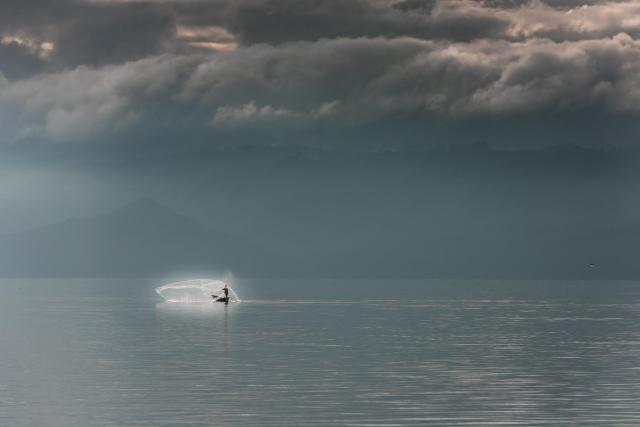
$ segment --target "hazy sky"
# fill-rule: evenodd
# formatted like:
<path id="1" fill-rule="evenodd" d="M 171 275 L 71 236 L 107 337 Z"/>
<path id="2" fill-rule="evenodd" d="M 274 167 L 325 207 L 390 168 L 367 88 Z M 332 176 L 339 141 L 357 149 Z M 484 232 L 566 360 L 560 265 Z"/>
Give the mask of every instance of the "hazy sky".
<path id="1" fill-rule="evenodd" d="M 74 215 L 79 216 L 105 210 L 144 195 L 189 206 L 203 205 L 199 216 L 206 219 L 219 199 L 231 213 L 242 206 L 247 219 L 261 206 L 291 197 L 282 206 L 293 207 L 305 184 L 319 189 L 324 179 L 335 187 L 386 182 L 393 191 L 410 187 L 418 195 L 423 182 L 395 172 L 406 169 L 396 158 L 380 177 L 370 165 L 363 176 L 349 152 L 410 152 L 484 142 L 498 149 L 515 150 L 568 144 L 600 149 L 633 145 L 637 140 L 640 104 L 640 1 L 400 0 L 164 0 L 160 1 L 4 0 L 0 4 L 0 198 L 0 231 L 16 230 Z M 317 179 L 285 154 L 285 173 L 281 161 L 237 148 L 256 145 L 268 150 L 313 148 L 333 151 L 332 163 L 344 152 L 344 170 L 330 162 L 316 167 Z M 350 197 L 314 200 L 337 205 Z"/>

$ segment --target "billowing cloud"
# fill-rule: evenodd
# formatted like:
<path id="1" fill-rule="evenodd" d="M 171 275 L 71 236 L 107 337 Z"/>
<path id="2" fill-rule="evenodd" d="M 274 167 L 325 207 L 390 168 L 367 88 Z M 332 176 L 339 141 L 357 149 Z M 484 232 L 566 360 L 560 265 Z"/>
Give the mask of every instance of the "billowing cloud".
<path id="1" fill-rule="evenodd" d="M 607 37 L 623 32 L 635 37 L 640 35 L 640 2 L 609 2 L 582 6 L 566 9 L 558 9 L 539 2 L 531 2 L 516 9 L 500 12 L 499 15 L 510 23 L 505 33 L 506 37 L 517 39 L 528 39 L 533 37 L 550 38 L 554 40 L 570 40 L 591 39 Z"/>
<path id="2" fill-rule="evenodd" d="M 405 38 L 395 39 L 343 39 L 293 43 L 275 47 L 263 45 L 215 55 L 163 55 L 123 64 L 96 68 L 80 67 L 73 70 L 3 84 L 0 94 L 0 107 L 23 120 L 17 126 L 53 140 L 84 140 L 96 135 L 112 134 L 134 128 L 142 118 L 160 122 L 159 115 L 169 111 L 173 120 L 197 120 L 192 124 L 204 128 L 236 128 L 246 124 L 282 130 L 293 130 L 308 126 L 342 127 L 406 115 L 419 118 L 421 114 L 437 113 L 450 116 L 497 115 L 589 109 L 636 115 L 640 110 L 640 43 L 624 33 L 607 39 L 557 42 L 546 39 L 536 39 L 524 42 L 485 39 L 467 43 L 436 42 Z"/>
<path id="3" fill-rule="evenodd" d="M 214 6 L 208 2 L 191 2 L 176 4 L 176 18 L 194 26 L 215 24 L 225 27 L 246 44 L 264 43 L 277 44 L 300 40 L 315 40 L 340 37 L 410 37 L 426 39 L 443 39 L 453 41 L 469 41 L 482 38 L 498 38 L 521 41 L 534 37 L 550 38 L 556 41 L 610 37 L 621 32 L 636 36 L 640 30 L 638 19 L 640 5 L 634 1 L 544 1 L 538 0 L 522 1 L 430 0 L 377 1 L 355 0 L 348 1 L 316 0 L 239 0 L 229 3 L 219 0 Z"/>
<path id="4" fill-rule="evenodd" d="M 82 140 L 103 134 L 110 134 L 127 128 L 134 124 L 143 112 L 148 114 L 153 110 L 155 102 L 169 102 L 177 89 L 176 84 L 190 71 L 196 62 L 195 58 L 168 56 L 160 56 L 116 66 L 107 66 L 100 68 L 79 67 L 71 71 L 45 75 L 12 83 L 6 82 L 0 89 L 0 109 L 22 119 L 19 128 L 27 130 L 23 137 L 39 136 L 56 141 Z"/>
<path id="5" fill-rule="evenodd" d="M 62 141 L 118 140 L 119 136 L 134 135 L 142 128 L 184 129 L 207 138 L 217 132 L 232 132 L 245 129 L 283 133 L 314 129 L 339 129 L 406 120 L 417 122 L 436 115 L 450 119 L 511 117 L 515 114 L 545 114 L 587 111 L 635 117 L 640 109 L 640 18 L 640 3 L 635 1 L 511 0 L 282 0 L 138 1 L 34 0 L 29 6 L 10 0 L 0 5 L 0 109 L 4 141 L 35 139 Z"/>
<path id="6" fill-rule="evenodd" d="M 0 6 L 0 37 L 28 40 L 49 45 L 48 70 L 57 70 L 83 65 L 105 65 L 135 60 L 164 53 L 188 53 L 194 50 L 228 51 L 239 47 L 265 43 L 275 45 L 291 42 L 341 38 L 397 38 L 404 37 L 455 42 L 469 42 L 484 38 L 524 41 L 534 38 L 549 38 L 555 41 L 573 41 L 611 37 L 623 32 L 634 38 L 640 34 L 640 3 L 631 0 L 613 1 L 535 0 L 387 0 L 199 0 L 127 1 L 33 0 L 29 2 L 6 0 Z"/>

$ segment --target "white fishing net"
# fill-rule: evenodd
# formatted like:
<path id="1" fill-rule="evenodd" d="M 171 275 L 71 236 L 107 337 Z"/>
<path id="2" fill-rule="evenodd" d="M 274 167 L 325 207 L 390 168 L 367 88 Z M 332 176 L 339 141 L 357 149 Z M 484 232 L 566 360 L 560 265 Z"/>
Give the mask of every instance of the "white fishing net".
<path id="1" fill-rule="evenodd" d="M 221 280 L 205 279 L 195 279 L 170 283 L 156 288 L 156 292 L 164 299 L 168 302 L 190 303 L 194 302 L 213 302 L 215 298 L 224 296 L 223 288 L 227 285 L 229 292 L 229 302 L 240 302 L 240 300 L 235 292 L 227 282 Z"/>

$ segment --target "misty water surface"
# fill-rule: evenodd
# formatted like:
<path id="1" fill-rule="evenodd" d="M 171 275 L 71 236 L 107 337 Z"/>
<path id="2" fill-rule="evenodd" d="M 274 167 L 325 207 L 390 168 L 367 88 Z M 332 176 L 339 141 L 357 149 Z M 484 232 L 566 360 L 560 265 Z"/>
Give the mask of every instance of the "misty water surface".
<path id="1" fill-rule="evenodd" d="M 245 302 L 235 305 L 180 305 L 163 303 L 152 290 L 162 281 L 118 280 L 17 280 L 1 282 L 0 317 L 0 426 L 272 426 L 295 425 L 325 426 L 508 425 L 640 425 L 640 287 L 631 282 L 531 282 L 252 280 L 240 280 L 236 289 Z"/>

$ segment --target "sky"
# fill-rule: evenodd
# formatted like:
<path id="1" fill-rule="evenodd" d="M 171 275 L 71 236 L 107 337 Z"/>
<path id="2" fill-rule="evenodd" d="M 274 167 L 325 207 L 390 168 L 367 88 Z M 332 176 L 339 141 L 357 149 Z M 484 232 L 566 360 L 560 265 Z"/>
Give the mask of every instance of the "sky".
<path id="1" fill-rule="evenodd" d="M 423 145 L 471 140 L 475 134 L 498 145 L 550 144 L 568 142 L 581 145 L 628 144 L 634 141 L 640 102 L 640 3 L 636 1 L 398 0 L 164 0 L 160 1 L 92 0 L 5 0 L 0 7 L 0 107 L 3 145 L 36 142 L 52 144 L 131 144 L 141 140 L 172 138 L 213 145 L 264 142 L 271 144 L 345 144 L 370 137 L 366 131 L 375 128 L 388 140 L 394 135 L 397 144 Z M 514 122 L 525 124 L 546 140 L 542 141 L 517 141 L 512 138 Z M 411 135 L 397 135 L 398 127 L 412 126 Z M 617 131 L 616 141 L 603 141 L 600 136 Z M 600 129 L 611 121 L 616 130 Z"/>
<path id="2" fill-rule="evenodd" d="M 348 235 L 371 247 L 370 234 L 416 253 L 431 236 L 451 246 L 453 241 L 480 248 L 509 223 L 527 239 L 539 234 L 540 229 L 575 227 L 575 234 L 597 229 L 602 241 L 613 239 L 612 223 L 633 228 L 640 208 L 635 196 L 640 105 L 640 1 L 492 0 L 4 0 L 0 5 L 0 235 L 68 219 L 98 215 L 146 196 L 211 227 L 293 249 L 307 244 L 309 251 L 329 251 L 337 240 L 348 247 Z"/>

